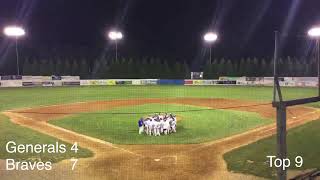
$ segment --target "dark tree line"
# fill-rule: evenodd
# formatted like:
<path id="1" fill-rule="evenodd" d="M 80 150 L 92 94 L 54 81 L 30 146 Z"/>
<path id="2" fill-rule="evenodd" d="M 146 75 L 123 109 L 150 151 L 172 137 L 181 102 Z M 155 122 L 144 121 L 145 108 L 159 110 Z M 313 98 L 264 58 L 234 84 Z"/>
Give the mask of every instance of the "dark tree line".
<path id="1" fill-rule="evenodd" d="M 82 78 L 104 78 L 102 79 L 111 78 L 117 79 L 126 78 L 146 78 L 179 79 L 190 78 L 190 65 L 183 61 L 176 61 L 172 62 L 157 58 L 128 59 L 122 58 L 115 60 L 114 59 L 110 60 L 102 59 L 93 61 L 89 61 L 88 59 L 57 58 L 53 59 L 27 59 L 24 61 L 22 69 L 23 75 L 42 75 L 46 76 L 55 75 L 78 75 Z M 272 60 L 252 58 L 242 58 L 238 60 L 233 60 L 221 58 L 213 60 L 211 64 L 208 62 L 203 66 L 204 76 L 205 79 L 215 79 L 221 76 L 273 76 L 273 64 Z M 279 69 L 278 71 L 280 76 L 317 76 L 317 62 L 313 59 L 308 59 L 287 57 L 279 59 Z"/>
<path id="2" fill-rule="evenodd" d="M 223 59 L 218 60 L 214 60 L 211 64 L 207 63 L 204 68 L 204 78 L 207 79 L 217 78 L 221 76 L 235 76 L 240 77 L 238 76 L 264 77 L 273 76 L 274 65 L 272 60 L 267 60 L 263 58 L 262 59 L 252 58 L 242 58 L 239 60 L 233 61 L 229 59 Z M 278 61 L 278 72 L 279 76 L 288 77 L 298 77 L 317 76 L 317 63 L 315 59 L 309 59 L 301 58 L 301 59 L 294 57 L 288 57 L 284 58 L 280 58 Z"/>
<path id="3" fill-rule="evenodd" d="M 190 74 L 189 65 L 185 62 L 180 62 L 178 61 L 173 63 L 157 58 L 144 58 L 140 60 L 135 59 L 129 59 L 121 58 L 117 60 L 113 59 L 109 60 L 102 59 L 100 60 L 96 60 L 91 63 L 86 59 L 82 59 L 78 60 L 74 59 L 67 59 L 57 58 L 49 60 L 43 59 L 38 60 L 34 59 L 26 59 L 23 64 L 22 71 L 23 69 L 23 75 L 42 75 L 46 76 L 55 75 L 78 75 L 82 78 L 86 78 L 91 79 L 95 78 L 108 79 L 122 79 L 129 78 L 127 79 L 141 78 L 158 79 L 156 78 L 169 79 L 179 79 L 190 78 Z"/>

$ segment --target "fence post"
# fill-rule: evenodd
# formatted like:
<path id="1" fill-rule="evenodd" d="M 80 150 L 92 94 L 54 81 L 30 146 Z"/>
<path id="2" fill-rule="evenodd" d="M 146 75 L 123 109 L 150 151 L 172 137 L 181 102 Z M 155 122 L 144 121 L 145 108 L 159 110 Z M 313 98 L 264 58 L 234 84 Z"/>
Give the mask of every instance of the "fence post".
<path id="1" fill-rule="evenodd" d="M 286 133 L 286 105 L 282 103 L 279 103 L 276 109 L 277 111 L 277 154 L 278 158 L 283 159 L 287 158 L 287 152 Z M 277 173 L 278 171 L 278 178 L 281 180 L 286 180 L 287 176 L 287 174 L 286 169 L 283 169 L 283 163 L 282 166 L 278 168 Z"/>

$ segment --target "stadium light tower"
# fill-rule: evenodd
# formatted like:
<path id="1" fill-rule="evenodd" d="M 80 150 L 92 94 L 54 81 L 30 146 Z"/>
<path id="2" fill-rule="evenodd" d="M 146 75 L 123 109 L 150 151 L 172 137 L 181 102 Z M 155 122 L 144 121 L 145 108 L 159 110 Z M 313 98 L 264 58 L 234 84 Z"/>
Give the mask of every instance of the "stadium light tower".
<path id="1" fill-rule="evenodd" d="M 109 32 L 108 35 L 108 36 L 110 40 L 115 42 L 116 50 L 116 55 L 115 53 L 116 58 L 116 62 L 118 58 L 117 45 L 118 41 L 122 39 L 123 37 L 123 36 L 122 32 L 114 30 L 113 30 Z"/>
<path id="2" fill-rule="evenodd" d="M 314 38 L 316 41 L 316 60 L 318 64 L 318 78 L 319 94 L 320 97 L 320 41 L 319 43 L 320 37 L 320 26 L 315 27 L 311 28 L 308 32 L 309 37 Z"/>
<path id="3" fill-rule="evenodd" d="M 18 38 L 23 36 L 25 35 L 25 31 L 22 27 L 16 26 L 6 26 L 3 31 L 3 32 L 6 36 L 15 38 L 15 43 L 16 55 L 17 71 L 17 75 L 20 75 L 19 66 L 19 61 L 18 44 Z"/>
<path id="4" fill-rule="evenodd" d="M 211 56 L 212 52 L 211 54 L 212 44 L 218 39 L 218 35 L 216 33 L 212 32 L 207 32 L 203 37 L 204 41 L 210 45 L 209 51 L 210 55 L 209 56 L 209 61 L 211 65 L 212 62 L 212 54 Z"/>
<path id="5" fill-rule="evenodd" d="M 309 103 L 320 102 L 320 63 L 319 50 L 320 30 L 320 26 L 314 27 L 309 30 L 307 34 L 312 38 L 316 39 L 316 58 L 318 62 L 318 95 L 314 97 L 303 98 L 290 100 L 284 100 L 282 94 L 277 70 L 278 62 L 278 53 L 279 35 L 278 31 L 275 31 L 274 57 L 273 62 L 274 60 L 274 74 L 273 99 L 272 106 L 276 108 L 277 130 L 277 154 L 278 158 L 282 159 L 287 158 L 287 118 L 286 112 L 288 107 L 293 106 L 305 104 Z M 278 179 L 282 180 L 287 180 L 287 171 L 283 164 L 277 168 Z"/>

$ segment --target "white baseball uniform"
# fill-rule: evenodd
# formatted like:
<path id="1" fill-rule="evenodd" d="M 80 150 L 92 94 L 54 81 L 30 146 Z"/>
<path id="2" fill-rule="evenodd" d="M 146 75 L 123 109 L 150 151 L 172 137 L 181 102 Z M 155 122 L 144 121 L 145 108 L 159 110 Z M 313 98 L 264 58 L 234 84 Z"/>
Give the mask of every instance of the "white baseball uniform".
<path id="1" fill-rule="evenodd" d="M 165 121 L 164 122 L 163 130 L 165 135 L 169 134 L 170 128 L 170 126 L 169 119 L 168 119 Z"/>

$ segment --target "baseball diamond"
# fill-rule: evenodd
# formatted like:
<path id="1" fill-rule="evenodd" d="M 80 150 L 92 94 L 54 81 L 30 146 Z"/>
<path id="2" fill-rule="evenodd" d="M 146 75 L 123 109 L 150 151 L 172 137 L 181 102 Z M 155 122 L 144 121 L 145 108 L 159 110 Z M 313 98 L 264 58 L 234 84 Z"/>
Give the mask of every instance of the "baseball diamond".
<path id="1" fill-rule="evenodd" d="M 40 156 L 33 154 L 16 156 L 15 159 L 54 159 L 53 170 L 48 172 L 29 172 L 17 171 L 13 174 L 9 171 L 1 171 L 3 180 L 22 177 L 29 179 L 41 176 L 70 179 L 74 178 L 87 179 L 93 176 L 97 179 L 123 179 L 127 177 L 139 179 L 182 179 L 219 179 L 223 177 L 227 179 L 256 179 L 260 177 L 272 177 L 272 171 L 260 174 L 238 169 L 235 159 L 239 159 L 238 155 L 230 156 L 230 152 L 267 137 L 271 137 L 275 132 L 275 113 L 270 103 L 270 87 L 230 86 L 170 86 L 94 86 L 72 87 L 0 88 L 0 93 L 2 104 L 0 122 L 9 129 L 0 132 L 2 138 L 4 133 L 9 133 L 20 142 L 35 143 L 34 138 L 39 142 L 51 142 L 58 141 L 66 143 L 70 146 L 75 142 L 79 143 L 80 153 L 53 157 L 47 154 Z M 295 132 L 295 127 L 316 123 L 319 118 L 318 103 L 305 106 L 298 106 L 289 108 L 288 121 L 289 132 Z M 169 124 L 170 128 L 164 126 L 158 130 L 148 128 L 146 121 L 152 118 L 160 121 L 166 117 L 175 119 L 176 127 L 174 132 L 172 120 Z M 284 88 L 288 98 L 311 95 L 316 91 L 312 88 L 292 88 Z M 70 157 L 80 158 L 73 172 L 69 174 Z M 4 159 L 9 156 L 1 149 L 0 158 Z M 143 131 L 139 133 L 139 121 L 142 117 Z M 316 168 L 317 165 L 310 163 L 304 169 Z M 10 137 L 0 141 L 3 148 Z M 4 168 L 4 161 L 0 160 L 0 167 Z M 318 161 L 317 157 L 305 161 Z M 259 152 L 255 152 L 251 157 L 258 156 Z M 300 150 L 311 152 L 312 148 Z M 250 96 L 245 95 L 252 91 Z M 12 97 L 10 100 L 3 97 Z"/>

